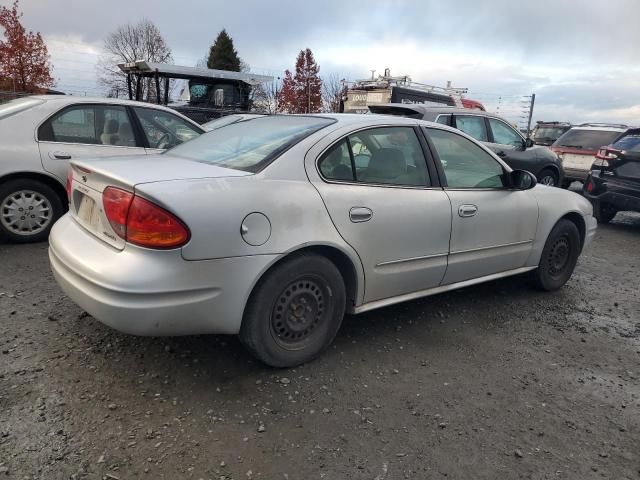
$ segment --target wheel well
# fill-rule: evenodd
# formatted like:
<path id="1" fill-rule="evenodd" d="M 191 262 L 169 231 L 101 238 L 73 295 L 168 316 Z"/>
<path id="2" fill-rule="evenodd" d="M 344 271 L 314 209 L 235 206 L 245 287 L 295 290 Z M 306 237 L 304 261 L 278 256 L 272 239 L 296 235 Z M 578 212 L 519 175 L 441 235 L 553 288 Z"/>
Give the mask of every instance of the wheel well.
<path id="1" fill-rule="evenodd" d="M 560 177 L 560 173 L 559 168 L 555 165 L 551 164 L 547 164 L 549 165 L 545 165 L 541 170 L 540 168 L 539 174 L 543 172 L 545 170 L 552 170 L 558 177 L 559 178 Z"/>
<path id="2" fill-rule="evenodd" d="M 345 284 L 347 303 L 347 309 L 351 306 L 355 306 L 357 295 L 358 279 L 355 267 L 352 261 L 345 253 L 334 247 L 323 245 L 315 245 L 299 249 L 292 252 L 280 259 L 269 268 L 262 276 L 263 277 L 275 267 L 293 256 L 308 253 L 313 253 L 325 257 L 334 263 L 341 275 Z"/>
<path id="3" fill-rule="evenodd" d="M 12 180 L 25 179 L 35 180 L 45 184 L 54 190 L 55 193 L 59 196 L 64 210 L 68 210 L 68 203 L 67 194 L 65 188 L 61 185 L 59 181 L 54 178 L 47 175 L 34 172 L 18 172 L 3 176 L 0 180 L 0 184 L 2 184 Z"/>
<path id="4" fill-rule="evenodd" d="M 566 219 L 574 223 L 578 229 L 580 235 L 581 245 L 581 249 L 583 246 L 586 232 L 586 228 L 585 223 L 583 218 L 580 214 L 575 212 L 571 212 L 562 217 L 562 219 Z"/>

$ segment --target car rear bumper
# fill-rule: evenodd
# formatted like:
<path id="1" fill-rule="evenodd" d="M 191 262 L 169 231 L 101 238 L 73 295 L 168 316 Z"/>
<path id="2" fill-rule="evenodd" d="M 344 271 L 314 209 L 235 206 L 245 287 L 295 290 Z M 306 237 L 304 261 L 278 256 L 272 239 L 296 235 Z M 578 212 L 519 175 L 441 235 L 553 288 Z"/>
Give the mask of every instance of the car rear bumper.
<path id="1" fill-rule="evenodd" d="M 49 254 L 52 271 L 62 290 L 81 307 L 99 321 L 117 330 L 134 335 L 155 336 L 215 333 L 234 334 L 239 332 L 245 304 L 256 281 L 277 256 L 269 255 L 250 256 L 199 261 L 187 261 L 182 258 L 180 250 L 159 251 L 142 248 L 127 244 L 123 251 L 116 250 L 88 232 L 67 214 L 56 223 L 51 231 Z"/>
<path id="2" fill-rule="evenodd" d="M 586 180 L 586 179 L 589 174 L 590 170 L 586 170 L 571 168 L 564 167 L 564 179 L 567 181 L 582 181 Z"/>
<path id="3" fill-rule="evenodd" d="M 617 192 L 606 191 L 599 194 L 591 194 L 585 191 L 583 196 L 593 202 L 601 202 L 609 204 L 619 211 L 640 211 L 640 190 L 637 196 L 630 195 Z"/>

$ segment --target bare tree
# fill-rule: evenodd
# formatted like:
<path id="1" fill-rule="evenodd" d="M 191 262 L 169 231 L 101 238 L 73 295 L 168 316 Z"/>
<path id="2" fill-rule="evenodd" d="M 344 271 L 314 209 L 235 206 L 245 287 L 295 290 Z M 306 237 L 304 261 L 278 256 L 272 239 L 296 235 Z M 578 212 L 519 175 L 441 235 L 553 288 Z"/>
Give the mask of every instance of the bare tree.
<path id="1" fill-rule="evenodd" d="M 275 114 L 278 112 L 277 97 L 280 87 L 280 82 L 278 77 L 272 81 L 260 84 L 253 87 L 251 92 L 252 110 L 258 113 L 271 114 Z"/>
<path id="2" fill-rule="evenodd" d="M 322 84 L 322 95 L 323 111 L 336 113 L 340 111 L 340 103 L 344 95 L 346 95 L 347 85 L 344 79 L 340 79 L 340 75 L 333 73 L 324 78 Z"/>
<path id="3" fill-rule="evenodd" d="M 99 82 L 105 89 L 108 95 L 114 97 L 125 96 L 127 90 L 126 75 L 119 69 L 118 64 L 144 60 L 157 63 L 167 63 L 172 61 L 171 50 L 166 43 L 156 25 L 146 18 L 134 25 L 130 23 L 122 26 L 107 36 L 104 43 L 104 54 L 98 62 L 98 72 Z M 140 91 L 143 99 L 152 100 L 156 96 L 154 79 L 140 79 Z"/>

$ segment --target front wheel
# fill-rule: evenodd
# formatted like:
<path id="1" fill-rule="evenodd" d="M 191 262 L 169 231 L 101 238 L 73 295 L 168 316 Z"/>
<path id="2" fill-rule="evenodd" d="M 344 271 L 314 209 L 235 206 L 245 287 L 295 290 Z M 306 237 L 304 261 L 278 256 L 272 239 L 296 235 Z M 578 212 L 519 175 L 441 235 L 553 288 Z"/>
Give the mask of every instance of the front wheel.
<path id="1" fill-rule="evenodd" d="M 256 287 L 250 298 L 246 308 L 240 333 L 240 340 L 253 355 L 266 364 L 275 367 L 293 367 L 312 360 L 331 344 L 340 327 L 345 312 L 346 298 L 344 281 L 337 267 L 327 258 L 314 254 L 300 254 L 291 257 L 266 274 Z"/>
<path id="2" fill-rule="evenodd" d="M 15 179 L 0 185 L 0 239 L 18 243 L 36 242 L 46 240 L 53 224 L 64 212 L 62 201 L 53 189 L 44 183 L 35 180 L 23 179 Z"/>
<path id="3" fill-rule="evenodd" d="M 559 182 L 558 176 L 553 170 L 546 168 L 540 172 L 539 176 L 538 183 L 545 185 L 554 187 L 558 185 L 558 180 Z"/>
<path id="4" fill-rule="evenodd" d="M 562 219 L 554 227 L 548 237 L 542 252 L 538 268 L 532 272 L 531 276 L 534 283 L 538 288 L 548 291 L 556 290 L 562 287 L 570 278 L 574 270 L 579 255 L 581 250 L 581 244 L 580 235 L 575 224 L 568 220 Z"/>

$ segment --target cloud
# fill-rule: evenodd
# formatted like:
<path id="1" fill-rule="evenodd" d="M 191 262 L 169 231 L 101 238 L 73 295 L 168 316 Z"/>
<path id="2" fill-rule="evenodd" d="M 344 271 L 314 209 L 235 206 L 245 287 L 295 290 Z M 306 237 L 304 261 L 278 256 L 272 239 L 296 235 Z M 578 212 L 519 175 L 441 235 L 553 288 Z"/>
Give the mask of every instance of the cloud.
<path id="1" fill-rule="evenodd" d="M 48 43 L 59 84 L 95 87 L 95 63 L 104 37 L 120 25 L 146 17 L 157 24 L 174 53 L 176 63 L 192 65 L 205 55 L 216 34 L 224 27 L 231 34 L 239 54 L 258 73 L 280 74 L 286 68 L 292 68 L 299 49 L 311 47 L 324 74 L 335 72 L 348 79 L 365 78 L 374 67 L 378 72 L 389 66 L 394 74 L 409 74 L 416 81 L 439 85 L 451 80 L 455 85 L 468 87 L 471 96 L 515 119 L 521 115 L 523 96 L 536 92 L 537 102 L 534 118 L 583 120 L 632 118 L 640 101 L 640 82 L 636 65 L 640 65 L 640 30 L 636 25 L 640 12 L 638 0 L 538 0 L 534 2 L 458 0 L 454 2 L 435 0 L 327 0 L 312 4 L 295 0 L 245 0 L 240 8 L 233 2 L 202 0 L 183 2 L 156 2 L 151 7 L 147 0 L 111 0 L 108 4 L 83 0 L 31 0 L 21 2 L 26 27 L 43 32 Z"/>

